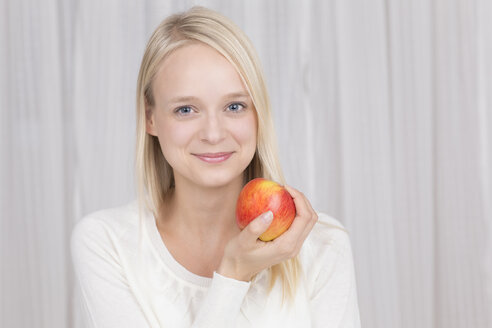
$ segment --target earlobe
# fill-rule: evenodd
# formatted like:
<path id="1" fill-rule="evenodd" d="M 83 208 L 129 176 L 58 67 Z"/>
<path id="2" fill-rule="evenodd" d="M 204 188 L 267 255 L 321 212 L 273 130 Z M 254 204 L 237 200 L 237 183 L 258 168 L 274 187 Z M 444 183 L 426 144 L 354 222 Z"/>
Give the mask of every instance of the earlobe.
<path id="1" fill-rule="evenodd" d="M 156 136 L 155 132 L 154 131 L 153 125 L 148 121 L 147 122 L 146 127 L 146 131 L 149 135 Z"/>
<path id="2" fill-rule="evenodd" d="M 146 132 L 151 135 L 155 136 L 157 135 L 155 132 L 155 127 L 153 115 L 152 110 L 148 109 L 146 109 Z"/>

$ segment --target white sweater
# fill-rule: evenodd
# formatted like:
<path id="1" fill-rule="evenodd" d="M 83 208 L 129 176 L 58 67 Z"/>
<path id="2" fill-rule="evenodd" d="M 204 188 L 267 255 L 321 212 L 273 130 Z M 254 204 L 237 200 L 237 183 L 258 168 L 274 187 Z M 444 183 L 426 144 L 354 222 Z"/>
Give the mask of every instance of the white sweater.
<path id="1" fill-rule="evenodd" d="M 100 328 L 189 327 L 201 328 L 206 327 L 331 327 L 360 327 L 354 267 L 349 237 L 345 231 L 332 228 L 328 224 L 343 227 L 337 220 L 323 213 L 318 213 L 319 220 L 305 241 L 299 254 L 303 275 L 297 291 L 294 306 L 290 307 L 288 302 L 281 307 L 282 287 L 278 280 L 272 292 L 267 296 L 270 270 L 261 271 L 250 283 L 226 277 L 214 272 L 213 278 L 199 276 L 189 271 L 173 258 L 160 237 L 153 214 L 149 211 L 144 212 L 142 218 L 142 230 L 140 230 L 137 201 L 120 207 L 101 210 L 87 215 L 76 224 L 71 235 L 71 251 L 74 268 L 81 293 L 80 303 L 83 307 L 83 317 L 88 326 Z M 140 231 L 142 239 L 139 247 Z"/>

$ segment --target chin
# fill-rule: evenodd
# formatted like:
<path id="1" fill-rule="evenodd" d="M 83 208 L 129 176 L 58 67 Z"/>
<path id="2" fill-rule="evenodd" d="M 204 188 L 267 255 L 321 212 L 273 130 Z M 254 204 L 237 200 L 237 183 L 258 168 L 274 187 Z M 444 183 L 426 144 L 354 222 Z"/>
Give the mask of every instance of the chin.
<path id="1" fill-rule="evenodd" d="M 217 188 L 226 186 L 239 180 L 242 187 L 244 171 L 251 162 L 246 159 L 233 156 L 234 157 L 221 164 L 208 166 L 208 164 L 204 165 L 200 162 L 193 161 L 187 165 L 185 170 L 176 170 L 173 165 L 174 175 L 178 175 L 192 183 L 204 188 Z"/>
<path id="2" fill-rule="evenodd" d="M 225 172 L 221 171 L 223 172 L 217 172 L 217 174 L 208 174 L 207 176 L 206 172 L 204 172 L 204 176 L 201 176 L 201 185 L 212 188 L 225 186 L 236 181 L 237 179 L 241 179 L 242 182 L 242 178 L 243 174 L 242 172 L 238 174 L 230 174 L 229 172 Z"/>

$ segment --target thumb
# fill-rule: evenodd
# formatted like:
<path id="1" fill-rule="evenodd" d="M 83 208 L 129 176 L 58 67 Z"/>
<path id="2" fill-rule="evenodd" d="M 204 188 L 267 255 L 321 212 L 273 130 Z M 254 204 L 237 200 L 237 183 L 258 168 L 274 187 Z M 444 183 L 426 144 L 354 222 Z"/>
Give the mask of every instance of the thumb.
<path id="1" fill-rule="evenodd" d="M 253 220 L 245 227 L 244 231 L 248 236 L 247 238 L 251 241 L 255 242 L 258 237 L 264 232 L 268 229 L 273 219 L 273 212 L 271 211 L 267 211 L 259 216 Z"/>

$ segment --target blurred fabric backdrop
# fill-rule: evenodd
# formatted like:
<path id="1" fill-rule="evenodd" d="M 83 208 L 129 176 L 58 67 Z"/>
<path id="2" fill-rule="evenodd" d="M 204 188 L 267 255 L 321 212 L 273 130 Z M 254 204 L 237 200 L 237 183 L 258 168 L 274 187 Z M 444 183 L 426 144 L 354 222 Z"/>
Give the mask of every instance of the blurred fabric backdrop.
<path id="1" fill-rule="evenodd" d="M 73 302 L 75 290 L 68 243 L 72 227 L 82 216 L 94 210 L 122 205 L 134 199 L 135 90 L 138 70 L 146 42 L 159 22 L 168 15 L 200 3 L 232 18 L 250 37 L 262 60 L 271 97 L 282 162 L 288 183 L 304 192 L 316 209 L 338 218 L 349 230 L 354 252 L 362 326 L 366 328 L 492 327 L 492 104 L 492 2 L 488 0 L 458 0 L 198 1 L 0 0 L 0 229 L 0 266 L 0 327 L 80 327 L 78 305 Z"/>

